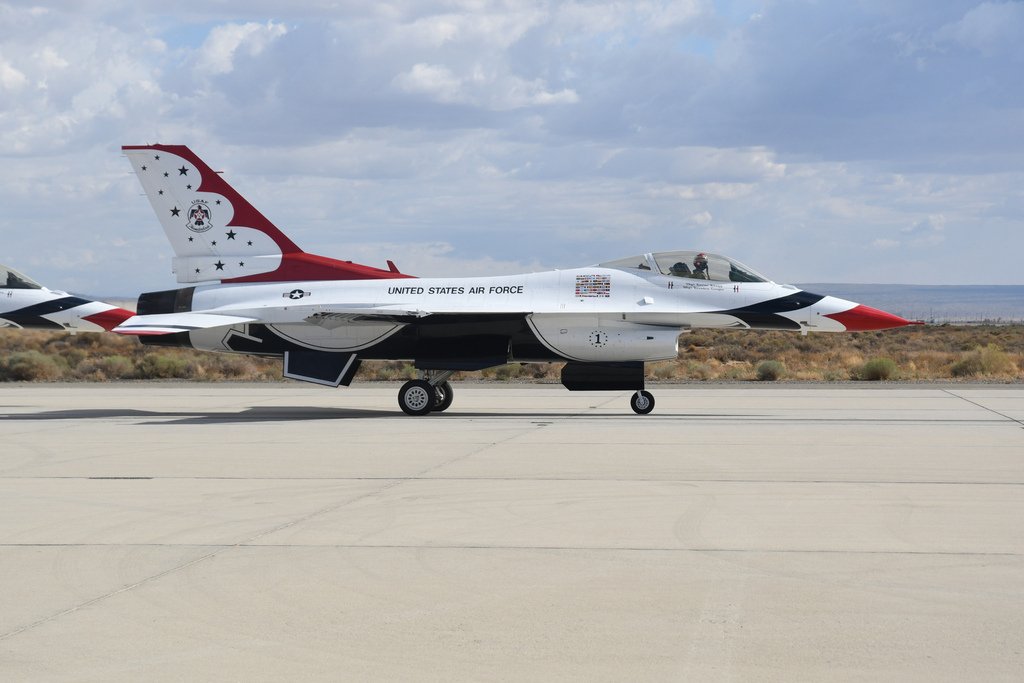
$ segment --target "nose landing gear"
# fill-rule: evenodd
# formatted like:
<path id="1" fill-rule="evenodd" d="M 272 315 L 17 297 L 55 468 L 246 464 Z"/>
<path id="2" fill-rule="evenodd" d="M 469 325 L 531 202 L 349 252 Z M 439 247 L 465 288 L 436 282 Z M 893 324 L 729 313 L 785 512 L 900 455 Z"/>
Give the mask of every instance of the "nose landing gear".
<path id="1" fill-rule="evenodd" d="M 633 394 L 630 400 L 630 406 L 635 413 L 643 415 L 648 414 L 654 409 L 655 403 L 654 396 L 649 392 L 644 390 L 640 390 Z"/>

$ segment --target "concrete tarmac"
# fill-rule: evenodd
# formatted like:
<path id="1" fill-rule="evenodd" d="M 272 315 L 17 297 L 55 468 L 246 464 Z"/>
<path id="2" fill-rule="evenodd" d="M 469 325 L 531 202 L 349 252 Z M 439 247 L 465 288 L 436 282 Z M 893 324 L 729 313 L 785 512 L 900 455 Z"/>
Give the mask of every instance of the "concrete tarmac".
<path id="1" fill-rule="evenodd" d="M 654 386 L 655 413 L 633 416 L 626 392 L 570 393 L 557 386 L 455 385 L 455 403 L 447 413 L 412 419 L 396 407 L 397 385 L 361 385 L 337 391 L 308 385 L 168 384 L 0 385 L 0 681 L 295 680 L 1020 680 L 1024 673 L 1024 386 L 810 386 L 770 385 Z"/>

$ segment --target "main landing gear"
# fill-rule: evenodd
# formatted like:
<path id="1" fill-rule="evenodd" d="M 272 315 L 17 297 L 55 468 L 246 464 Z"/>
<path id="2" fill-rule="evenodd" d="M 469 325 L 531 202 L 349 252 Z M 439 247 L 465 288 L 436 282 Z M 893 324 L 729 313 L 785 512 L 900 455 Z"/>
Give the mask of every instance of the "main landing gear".
<path id="1" fill-rule="evenodd" d="M 445 371 L 421 371 L 420 378 L 406 382 L 400 389 L 398 395 L 398 403 L 403 412 L 409 415 L 418 416 L 426 415 L 432 412 L 443 412 L 452 405 L 454 391 L 448 380 L 455 372 L 446 369 Z M 641 389 L 634 392 L 629 400 L 631 408 L 636 414 L 645 415 L 651 413 L 655 406 L 654 396 L 648 391 Z M 620 385 L 616 386 L 585 387 L 567 386 L 571 390 L 609 390 L 627 388 Z"/>
<path id="2" fill-rule="evenodd" d="M 451 385 L 447 380 L 455 371 L 443 371 L 435 373 L 423 373 L 423 378 L 406 382 L 400 389 L 398 395 L 398 404 L 405 414 L 416 416 L 425 415 L 431 412 L 443 412 L 451 406 L 453 399 L 453 390 Z"/>

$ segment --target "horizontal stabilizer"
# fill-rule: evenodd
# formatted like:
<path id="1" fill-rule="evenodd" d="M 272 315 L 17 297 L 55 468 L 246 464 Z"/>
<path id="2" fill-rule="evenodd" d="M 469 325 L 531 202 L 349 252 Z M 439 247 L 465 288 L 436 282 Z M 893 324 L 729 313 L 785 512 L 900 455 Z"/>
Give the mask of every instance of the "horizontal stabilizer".
<path id="1" fill-rule="evenodd" d="M 228 315 L 221 315 L 202 313 L 183 312 L 179 313 L 144 315 L 136 315 L 126 320 L 111 331 L 119 334 L 140 336 L 149 335 L 163 335 L 176 333 L 256 322 L 255 318 Z"/>

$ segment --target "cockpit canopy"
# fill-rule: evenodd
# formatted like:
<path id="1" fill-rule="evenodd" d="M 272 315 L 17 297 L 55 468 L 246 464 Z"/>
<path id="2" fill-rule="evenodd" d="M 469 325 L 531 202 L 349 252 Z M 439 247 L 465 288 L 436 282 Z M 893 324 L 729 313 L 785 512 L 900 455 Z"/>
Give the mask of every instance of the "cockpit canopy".
<path id="1" fill-rule="evenodd" d="M 0 289 L 42 289 L 42 286 L 34 281 L 30 278 L 6 266 L 0 265 Z"/>
<path id="2" fill-rule="evenodd" d="M 700 279 L 723 282 L 769 282 L 769 280 L 747 266 L 726 257 L 708 252 L 690 251 L 673 251 L 648 254 L 601 263 L 600 267 L 657 272 L 663 275 L 685 278 Z"/>

